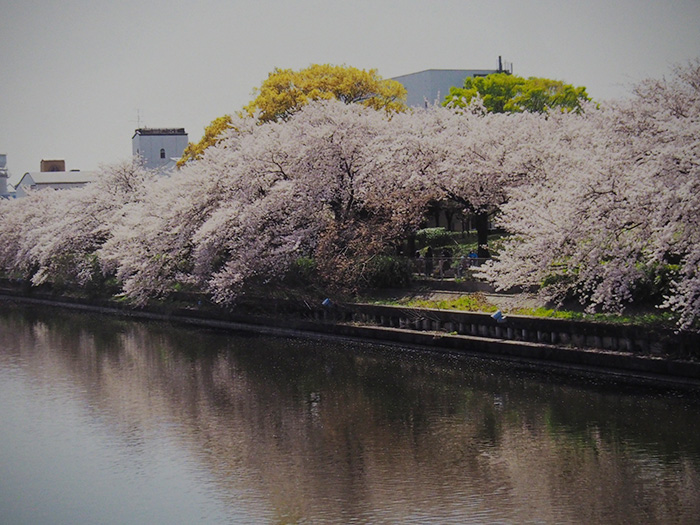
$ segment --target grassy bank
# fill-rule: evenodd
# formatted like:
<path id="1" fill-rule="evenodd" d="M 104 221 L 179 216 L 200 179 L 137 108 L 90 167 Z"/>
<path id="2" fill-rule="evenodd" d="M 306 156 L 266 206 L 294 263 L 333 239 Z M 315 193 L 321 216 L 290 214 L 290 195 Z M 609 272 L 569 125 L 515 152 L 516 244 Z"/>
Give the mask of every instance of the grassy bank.
<path id="1" fill-rule="evenodd" d="M 380 304 L 472 312 L 493 313 L 499 310 L 506 314 L 545 318 L 565 319 L 576 321 L 588 321 L 617 324 L 628 324 L 650 326 L 674 327 L 678 319 L 670 312 L 647 308 L 641 308 L 636 311 L 622 314 L 604 313 L 588 313 L 581 310 L 552 308 L 544 305 L 538 304 L 536 299 L 525 295 L 508 295 L 488 294 L 479 292 L 458 294 L 454 293 L 446 293 L 437 291 L 417 294 L 396 295 L 390 298 L 377 296 L 364 298 L 368 302 Z"/>

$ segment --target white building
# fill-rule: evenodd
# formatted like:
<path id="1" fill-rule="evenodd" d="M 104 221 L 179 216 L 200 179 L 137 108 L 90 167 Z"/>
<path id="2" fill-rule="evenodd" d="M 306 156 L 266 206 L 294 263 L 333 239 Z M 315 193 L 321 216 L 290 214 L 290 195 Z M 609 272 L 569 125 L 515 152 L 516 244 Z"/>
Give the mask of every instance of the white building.
<path id="1" fill-rule="evenodd" d="M 75 171 L 56 171 L 28 172 L 23 175 L 15 187 L 16 197 L 22 197 L 26 196 L 27 192 L 37 190 L 48 188 L 55 189 L 67 189 L 80 187 L 96 180 L 98 176 L 97 172 L 73 170 Z"/>
<path id="2" fill-rule="evenodd" d="M 174 168 L 176 163 L 181 157 L 188 144 L 188 136 L 183 128 L 140 128 L 135 130 L 132 140 L 132 154 L 141 158 L 146 169 L 154 169 L 168 171 Z"/>
<path id="3" fill-rule="evenodd" d="M 11 193 L 8 188 L 8 184 L 9 174 L 6 166 L 7 158 L 6 154 L 0 154 L 0 198 L 7 198 L 11 196 Z"/>

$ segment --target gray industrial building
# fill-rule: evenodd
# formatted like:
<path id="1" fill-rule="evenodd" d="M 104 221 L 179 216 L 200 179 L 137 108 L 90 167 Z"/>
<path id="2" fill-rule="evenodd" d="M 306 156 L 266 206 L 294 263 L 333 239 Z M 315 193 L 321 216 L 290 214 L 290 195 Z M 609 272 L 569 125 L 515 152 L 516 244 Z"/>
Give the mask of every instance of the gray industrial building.
<path id="1" fill-rule="evenodd" d="M 467 77 L 478 77 L 501 72 L 512 73 L 512 64 L 504 63 L 499 56 L 498 69 L 431 69 L 392 78 L 401 84 L 407 89 L 407 106 L 412 107 L 425 107 L 435 104 L 441 104 L 449 93 L 451 87 L 462 87 Z"/>
<path id="2" fill-rule="evenodd" d="M 407 89 L 407 106 L 412 107 L 425 107 L 435 104 L 441 104 L 449 93 L 451 87 L 462 87 L 465 79 L 468 77 L 485 76 L 499 71 L 495 70 L 444 70 L 432 69 L 392 78 L 400 83 Z"/>

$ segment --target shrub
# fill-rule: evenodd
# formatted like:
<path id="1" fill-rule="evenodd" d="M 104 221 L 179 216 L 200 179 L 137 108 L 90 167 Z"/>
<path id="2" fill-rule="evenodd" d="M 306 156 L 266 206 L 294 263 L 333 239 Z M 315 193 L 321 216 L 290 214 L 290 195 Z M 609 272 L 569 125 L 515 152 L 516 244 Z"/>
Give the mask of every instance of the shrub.
<path id="1" fill-rule="evenodd" d="M 641 303 L 650 303 L 654 304 L 662 302 L 664 297 L 670 293 L 674 282 L 677 282 L 680 276 L 680 265 L 676 264 L 656 264 L 649 267 L 645 268 L 644 277 L 636 286 L 636 300 Z"/>
<path id="2" fill-rule="evenodd" d="M 317 265 L 315 260 L 309 257 L 300 257 L 292 263 L 285 277 L 285 283 L 292 285 L 309 285 L 313 282 L 316 275 Z"/>
<path id="3" fill-rule="evenodd" d="M 388 288 L 405 286 L 410 282 L 412 272 L 411 263 L 407 258 L 382 255 L 376 256 L 366 263 L 364 278 L 366 286 L 377 288 Z"/>
<path id="4" fill-rule="evenodd" d="M 434 248 L 444 246 L 453 243 L 453 233 L 449 232 L 443 227 L 436 227 L 434 228 L 427 228 L 420 230 L 416 233 L 416 239 L 422 246 L 430 246 Z"/>

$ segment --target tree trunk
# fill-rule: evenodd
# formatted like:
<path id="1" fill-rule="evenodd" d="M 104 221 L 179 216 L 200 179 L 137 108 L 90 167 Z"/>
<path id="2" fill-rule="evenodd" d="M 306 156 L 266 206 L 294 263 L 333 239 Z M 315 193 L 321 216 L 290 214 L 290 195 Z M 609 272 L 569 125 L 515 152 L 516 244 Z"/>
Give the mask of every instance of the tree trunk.
<path id="1" fill-rule="evenodd" d="M 405 255 L 409 257 L 413 257 L 415 256 L 416 248 L 416 239 L 415 234 L 411 234 L 408 236 L 407 243 L 407 250 Z"/>
<path id="2" fill-rule="evenodd" d="M 490 254 L 488 248 L 488 213 L 484 211 L 478 211 L 475 215 L 475 225 L 477 232 L 477 237 L 478 249 L 477 253 L 479 258 L 489 258 Z"/>
<path id="3" fill-rule="evenodd" d="M 434 209 L 433 214 L 434 219 L 435 223 L 435 227 L 440 227 L 440 221 L 442 209 L 439 206 Z"/>
<path id="4" fill-rule="evenodd" d="M 444 212 L 446 219 L 446 230 L 452 233 L 453 229 L 453 223 L 452 225 L 453 220 L 454 212 L 445 208 Z"/>

